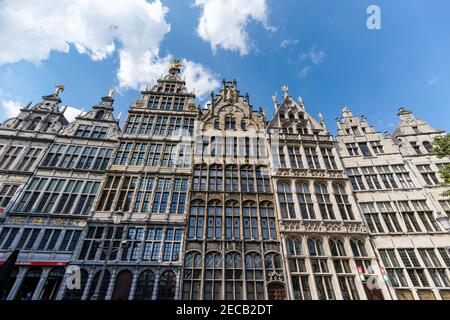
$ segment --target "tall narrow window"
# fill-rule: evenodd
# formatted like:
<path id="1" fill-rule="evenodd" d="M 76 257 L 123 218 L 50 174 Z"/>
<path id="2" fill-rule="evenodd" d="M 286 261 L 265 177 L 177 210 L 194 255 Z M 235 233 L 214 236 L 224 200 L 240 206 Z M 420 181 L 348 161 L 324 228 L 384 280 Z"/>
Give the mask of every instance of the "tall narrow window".
<path id="1" fill-rule="evenodd" d="M 334 195 L 338 206 L 339 211 L 343 220 L 355 220 L 354 213 L 353 215 L 352 207 L 349 201 L 349 198 L 346 192 L 345 187 L 344 185 L 340 184 L 333 184 Z"/>
<path id="2" fill-rule="evenodd" d="M 333 208 L 329 193 L 326 184 L 316 183 L 315 186 L 315 190 L 318 203 L 322 219 L 328 220 L 332 220 L 336 219 Z"/>
<path id="3" fill-rule="evenodd" d="M 213 239 L 222 240 L 222 204 L 218 201 L 211 201 L 208 203 L 207 220 L 207 239 Z"/>
<path id="4" fill-rule="evenodd" d="M 288 183 L 280 182 L 279 181 L 277 188 L 278 197 L 280 205 L 282 218 L 287 219 L 295 219 L 296 217 L 293 199 L 290 185 Z"/>
<path id="5" fill-rule="evenodd" d="M 312 198 L 309 188 L 309 184 L 301 182 L 296 184 L 296 193 L 300 208 L 300 212 L 303 219 L 316 219 L 316 216 L 314 210 Z"/>
<path id="6" fill-rule="evenodd" d="M 221 253 L 217 252 L 208 252 L 205 257 L 205 271 L 204 294 L 204 299 L 209 300 L 222 300 L 222 258 Z"/>

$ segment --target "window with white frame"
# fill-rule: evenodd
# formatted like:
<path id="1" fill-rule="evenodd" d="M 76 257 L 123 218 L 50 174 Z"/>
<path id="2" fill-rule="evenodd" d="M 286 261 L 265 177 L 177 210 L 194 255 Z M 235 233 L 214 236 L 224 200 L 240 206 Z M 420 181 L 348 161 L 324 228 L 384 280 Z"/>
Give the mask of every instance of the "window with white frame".
<path id="1" fill-rule="evenodd" d="M 296 185 L 296 191 L 297 199 L 299 204 L 300 210 L 301 215 L 303 219 L 316 219 L 316 216 L 313 203 L 312 196 L 310 191 L 309 184 L 305 182 L 297 182 Z"/>
<path id="2" fill-rule="evenodd" d="M 300 147 L 288 147 L 288 151 L 291 168 L 303 168 L 303 165 L 301 155 L 301 151 Z"/>
<path id="3" fill-rule="evenodd" d="M 368 226 L 371 233 L 383 233 L 384 231 L 379 215 L 377 211 L 373 202 L 368 202 L 366 203 L 360 203 L 360 206 L 366 222 Z"/>
<path id="4" fill-rule="evenodd" d="M 353 213 L 352 207 L 349 201 L 349 198 L 345 189 L 345 186 L 341 184 L 334 183 L 333 186 L 334 194 L 338 207 L 340 214 L 342 219 L 347 220 L 355 220 L 355 217 Z"/>
<path id="5" fill-rule="evenodd" d="M 317 151 L 317 148 L 315 147 L 305 147 L 304 149 L 306 156 L 307 162 L 310 169 L 319 169 L 321 168 Z"/>
<path id="6" fill-rule="evenodd" d="M 358 168 L 348 168 L 347 170 L 347 174 L 349 177 L 353 190 L 356 191 L 364 190 L 366 189 L 363 181 L 361 173 L 360 173 Z"/>
<path id="7" fill-rule="evenodd" d="M 335 214 L 334 213 L 333 207 L 330 196 L 328 192 L 328 189 L 326 185 L 321 183 L 315 183 L 315 193 L 322 219 L 327 220 L 335 220 L 336 218 Z"/>
<path id="8" fill-rule="evenodd" d="M 332 148 L 328 148 L 322 147 L 320 148 L 325 165 L 328 170 L 334 170 L 338 169 L 333 152 Z"/>
<path id="9" fill-rule="evenodd" d="M 430 165 L 417 165 L 417 168 L 421 174 L 427 185 L 435 185 L 439 184 L 439 181 L 436 174 L 432 169 Z"/>
<path id="10" fill-rule="evenodd" d="M 277 186 L 277 192 L 280 205 L 282 219 L 295 219 L 296 217 L 295 209 L 290 184 L 285 182 L 279 182 Z"/>

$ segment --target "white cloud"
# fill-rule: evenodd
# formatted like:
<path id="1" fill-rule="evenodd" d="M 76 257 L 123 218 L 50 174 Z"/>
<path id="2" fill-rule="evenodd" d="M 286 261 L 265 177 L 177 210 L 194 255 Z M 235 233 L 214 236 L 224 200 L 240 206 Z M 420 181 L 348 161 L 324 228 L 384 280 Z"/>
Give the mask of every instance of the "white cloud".
<path id="1" fill-rule="evenodd" d="M 73 107 L 67 106 L 67 108 L 64 113 L 65 118 L 70 122 L 74 121 L 77 116 L 81 114 L 81 110 L 78 109 Z"/>
<path id="2" fill-rule="evenodd" d="M 210 43 L 212 50 L 216 51 L 218 47 L 226 50 L 239 51 L 242 56 L 248 54 L 252 44 L 246 29 L 247 24 L 252 20 L 262 23 L 265 29 L 272 32 L 276 29 L 268 24 L 268 9 L 266 0 L 195 0 L 195 5 L 201 7 L 202 11 L 197 29 L 198 35 L 204 40 Z"/>
<path id="3" fill-rule="evenodd" d="M 280 47 L 282 48 L 286 48 L 290 46 L 294 46 L 300 42 L 296 39 L 295 40 L 291 39 L 286 39 L 284 40 L 280 43 Z"/>
<path id="4" fill-rule="evenodd" d="M 186 80 L 187 85 L 190 90 L 195 90 L 196 95 L 202 98 L 218 87 L 220 83 L 217 78 L 210 70 L 206 69 L 203 65 L 190 61 L 182 60 L 185 67 L 183 74 Z"/>
<path id="5" fill-rule="evenodd" d="M 440 77 L 436 76 L 434 76 L 428 80 L 427 83 L 428 86 L 432 86 L 440 80 Z"/>
<path id="6" fill-rule="evenodd" d="M 61 0 L 57 1 L 39 0 L 2 0 L 0 4 L 0 42 L 9 44 L 0 47 L 0 65 L 24 60 L 37 63 L 48 59 L 52 51 L 69 52 L 71 44 L 79 53 L 88 55 L 95 61 L 106 59 L 117 51 L 119 58 L 119 67 L 117 75 L 120 87 L 136 89 L 148 82 L 153 82 L 166 72 L 170 61 L 170 56 L 161 58 L 159 54 L 160 44 L 170 30 L 170 24 L 165 20 L 169 9 L 162 4 L 160 0 L 150 2 L 143 0 L 98 0 L 94 1 L 84 0 Z M 191 63 L 185 63 L 192 68 L 196 66 L 200 76 L 187 79 L 195 82 L 189 84 L 202 92 L 214 84 L 212 73 L 199 64 Z M 213 84 L 205 85 L 205 81 L 209 81 Z M 193 74 L 186 70 L 186 75 Z"/>
<path id="7" fill-rule="evenodd" d="M 307 52 L 302 53 L 299 57 L 299 58 L 301 62 L 307 60 L 311 61 L 313 64 L 317 65 L 321 64 L 324 60 L 326 56 L 326 55 L 324 51 L 320 49 L 317 49 L 316 46 L 314 46 Z"/>
<path id="8" fill-rule="evenodd" d="M 310 73 L 312 68 L 310 66 L 306 66 L 304 67 L 300 70 L 300 71 L 298 75 L 299 78 L 306 78 Z"/>
<path id="9" fill-rule="evenodd" d="M 0 119 L 6 120 L 7 119 L 17 116 L 20 112 L 20 110 L 22 107 L 20 103 L 16 101 L 10 100 L 2 100 L 2 102 L 0 110 Z"/>

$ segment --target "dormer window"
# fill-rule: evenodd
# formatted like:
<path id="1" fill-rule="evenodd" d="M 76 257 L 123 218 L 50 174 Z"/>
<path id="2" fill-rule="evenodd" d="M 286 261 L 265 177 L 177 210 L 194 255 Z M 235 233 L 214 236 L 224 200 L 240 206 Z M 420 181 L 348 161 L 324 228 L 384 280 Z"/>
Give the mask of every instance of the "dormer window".
<path id="1" fill-rule="evenodd" d="M 411 146 L 412 146 L 414 150 L 417 155 L 421 155 L 422 153 L 420 149 L 420 146 L 415 143 L 417 142 L 411 142 Z"/>
<path id="2" fill-rule="evenodd" d="M 423 144 L 424 148 L 426 149 L 428 153 L 432 153 L 433 148 L 432 144 L 428 141 L 424 141 Z"/>
<path id="3" fill-rule="evenodd" d="M 164 92 L 167 93 L 175 93 L 175 88 L 176 88 L 175 84 L 166 84 Z"/>
<path id="4" fill-rule="evenodd" d="M 292 120 L 296 119 L 295 118 L 294 114 L 290 113 L 289 115 L 289 119 Z"/>
<path id="5" fill-rule="evenodd" d="M 38 117 L 34 119 L 31 123 L 28 128 L 28 130 L 35 130 L 40 122 L 41 122 L 42 119 L 39 117 Z"/>
<path id="6" fill-rule="evenodd" d="M 236 122 L 234 118 L 230 116 L 226 116 L 225 121 L 225 130 L 235 130 L 236 128 Z"/>
<path id="7" fill-rule="evenodd" d="M 215 130 L 219 130 L 220 128 L 220 124 L 219 120 L 215 120 L 214 123 L 214 128 Z"/>
<path id="8" fill-rule="evenodd" d="M 280 119 L 283 120 L 285 119 L 285 117 L 284 113 L 280 113 Z"/>
<path id="9" fill-rule="evenodd" d="M 420 134 L 420 132 L 417 126 L 413 126 L 412 129 L 413 129 L 415 134 Z"/>
<path id="10" fill-rule="evenodd" d="M 105 111 L 103 110 L 101 110 L 97 112 L 95 118 L 95 120 L 99 120 L 104 119 L 105 113 Z"/>
<path id="11" fill-rule="evenodd" d="M 243 121 L 241 121 L 241 130 L 244 130 L 245 132 L 246 128 L 246 123 L 243 119 Z"/>

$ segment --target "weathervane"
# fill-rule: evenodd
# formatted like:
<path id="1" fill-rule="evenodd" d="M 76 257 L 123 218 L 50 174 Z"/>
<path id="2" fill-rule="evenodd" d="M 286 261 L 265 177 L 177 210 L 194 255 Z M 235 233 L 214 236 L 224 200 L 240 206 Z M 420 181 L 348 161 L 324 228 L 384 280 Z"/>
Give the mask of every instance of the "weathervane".
<path id="1" fill-rule="evenodd" d="M 55 87 L 55 91 L 54 94 L 58 96 L 60 93 L 64 91 L 64 85 L 60 84 Z"/>
<path id="2" fill-rule="evenodd" d="M 182 67 L 181 63 L 179 59 L 174 58 L 172 61 L 171 68 L 172 69 L 181 69 Z"/>
<path id="3" fill-rule="evenodd" d="M 285 85 L 281 87 L 281 89 L 284 93 L 284 97 L 285 99 L 288 95 L 289 87 Z"/>
<path id="4" fill-rule="evenodd" d="M 116 89 L 115 88 L 111 88 L 108 93 L 108 97 L 112 98 L 115 94 L 116 93 Z"/>

